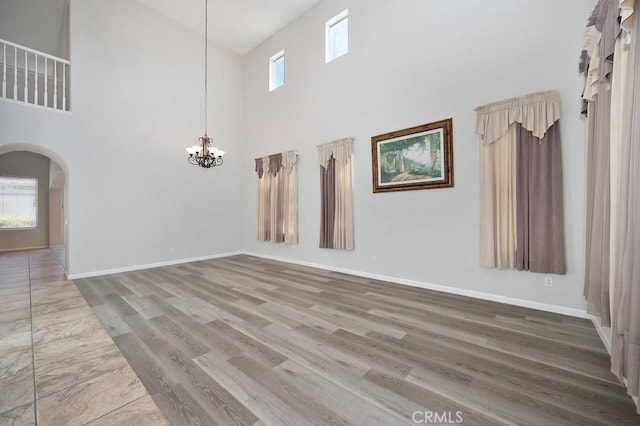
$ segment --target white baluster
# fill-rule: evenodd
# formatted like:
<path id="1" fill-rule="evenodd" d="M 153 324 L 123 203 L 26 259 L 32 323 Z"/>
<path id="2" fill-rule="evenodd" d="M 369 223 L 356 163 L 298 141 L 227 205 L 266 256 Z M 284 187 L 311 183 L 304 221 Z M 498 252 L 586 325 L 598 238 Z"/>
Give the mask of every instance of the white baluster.
<path id="1" fill-rule="evenodd" d="M 38 76 L 39 78 L 38 70 L 38 56 L 39 55 L 35 54 L 35 58 L 34 79 L 35 82 L 34 87 L 34 103 L 35 105 L 39 105 L 39 101 L 38 96 L 39 95 L 38 90 Z"/>
<path id="2" fill-rule="evenodd" d="M 54 61 L 54 81 L 53 79 L 54 85 L 54 96 L 53 105 L 52 105 L 54 109 L 57 109 L 58 102 L 57 87 L 58 89 L 57 70 L 57 61 Z"/>
<path id="3" fill-rule="evenodd" d="M 45 61 L 44 80 L 44 106 L 48 108 L 48 63 L 46 55 L 45 57 Z"/>
<path id="4" fill-rule="evenodd" d="M 14 97 L 14 101 L 18 99 L 17 95 L 18 91 L 17 79 L 18 75 L 18 71 L 17 66 L 18 62 L 17 57 L 17 47 L 14 47 L 14 62 L 13 66 L 14 78 L 14 89 L 13 93 Z"/>
<path id="5" fill-rule="evenodd" d="M 8 98 L 12 100 L 59 110 L 70 111 L 67 93 L 69 87 L 70 61 L 44 53 L 0 39 L 0 59 L 1 63 L 0 72 L 0 98 Z M 40 88 L 43 84 L 39 80 L 41 75 L 44 80 L 43 103 L 40 102 Z M 33 66 L 30 62 L 30 54 L 33 54 Z M 50 89 L 49 84 L 50 78 L 54 86 Z M 33 83 L 29 82 L 32 74 L 34 78 Z M 14 49 L 12 55 L 9 49 Z M 20 70 L 21 63 L 24 68 Z M 40 64 L 43 60 L 45 65 Z M 51 89 L 51 100 L 49 97 Z M 24 55 L 23 59 L 20 55 Z"/>
<path id="6" fill-rule="evenodd" d="M 2 97 L 6 99 L 6 64 L 7 60 L 6 49 L 7 48 L 6 44 L 3 44 L 3 69 L 2 90 Z"/>
<path id="7" fill-rule="evenodd" d="M 62 66 L 63 72 L 63 93 L 62 98 L 63 96 L 62 108 L 65 112 L 67 110 L 66 105 L 66 64 L 63 63 L 63 68 Z"/>
<path id="8" fill-rule="evenodd" d="M 28 53 L 25 49 L 24 54 L 25 58 L 24 71 L 24 102 L 28 104 Z"/>

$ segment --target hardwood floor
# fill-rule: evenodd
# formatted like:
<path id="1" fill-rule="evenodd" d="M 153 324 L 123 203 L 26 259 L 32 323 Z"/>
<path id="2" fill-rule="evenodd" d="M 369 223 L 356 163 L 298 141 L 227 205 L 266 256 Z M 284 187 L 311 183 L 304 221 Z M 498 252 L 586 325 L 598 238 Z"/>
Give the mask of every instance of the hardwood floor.
<path id="1" fill-rule="evenodd" d="M 122 424 L 149 425 L 166 424 L 165 420 L 142 384 L 106 332 L 73 283 L 65 279 L 61 261 L 63 255 L 60 250 L 46 250 L 0 253 L 0 425 L 29 425 Z"/>
<path id="2" fill-rule="evenodd" d="M 590 321 L 404 286 L 246 256 L 234 257 L 79 280 L 74 282 L 170 424 L 313 425 L 327 424 L 384 425 L 440 423 L 549 425 L 640 424 L 634 403 L 609 371 L 609 357 Z M 94 324 L 79 322 L 67 325 L 75 330 L 85 330 L 88 347 L 97 347 L 91 336 L 98 331 Z M 107 368 L 125 384 L 135 382 L 136 378 L 119 370 L 116 360 Z M 128 412 L 141 412 L 149 401 L 141 397 L 129 406 Z M 18 336 L 25 325 L 10 310 L 7 316 L 17 318 L 11 329 Z M 102 417 L 102 424 L 119 424 L 119 417 Z M 52 364 L 52 371 L 64 372 L 66 364 Z M 79 359 L 90 363 L 93 355 L 87 350 Z M 76 309 L 70 296 L 68 310 Z M 52 334 L 58 334 L 55 324 L 50 325 Z"/>
<path id="3" fill-rule="evenodd" d="M 0 254 L 0 424 L 100 424 L 104 425 L 213 424 L 267 425 L 374 424 L 386 425 L 432 423 L 557 425 L 562 424 L 640 424 L 634 404 L 609 370 L 609 358 L 590 321 L 250 257 L 242 256 L 79 280 L 74 283 L 65 280 L 61 266 L 62 253 L 39 251 Z"/>

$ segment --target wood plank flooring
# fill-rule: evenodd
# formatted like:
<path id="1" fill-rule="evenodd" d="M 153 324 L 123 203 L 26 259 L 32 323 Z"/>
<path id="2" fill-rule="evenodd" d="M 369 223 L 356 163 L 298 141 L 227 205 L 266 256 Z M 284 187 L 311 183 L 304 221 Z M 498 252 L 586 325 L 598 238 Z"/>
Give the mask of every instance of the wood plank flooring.
<path id="1" fill-rule="evenodd" d="M 109 424 L 154 425 L 167 423 L 142 384 L 73 283 L 65 279 L 59 251 L 43 250 L 8 253 L 0 253 L 0 425 L 54 425 Z"/>
<path id="2" fill-rule="evenodd" d="M 183 425 L 235 424 L 240 425 L 392 425 L 428 423 L 453 423 L 462 418 L 464 425 L 543 425 L 640 424 L 634 403 L 609 371 L 609 357 L 590 321 L 501 304 L 396 285 L 390 283 L 245 256 L 234 257 L 78 280 L 74 282 L 170 424 Z M 49 327 L 54 336 L 66 329 L 86 330 L 87 350 L 78 358 L 91 363 L 95 325 L 78 320 L 58 329 L 53 318 Z M 124 384 L 136 382 L 134 377 L 118 370 L 118 364 L 106 353 L 103 360 Z M 5 314 L 16 319 L 9 331 L 19 337 L 23 331 L 19 303 Z M 151 404 L 148 397 L 140 397 L 124 412 L 140 414 Z M 120 424 L 119 413 L 102 416 L 102 424 Z M 51 362 L 51 371 L 64 372 L 65 365 Z M 13 363 L 20 366 L 20 348 L 16 349 Z M 46 346 L 50 338 L 34 334 Z M 71 295 L 68 310 L 77 309 Z M 15 337 L 17 348 L 28 344 Z"/>

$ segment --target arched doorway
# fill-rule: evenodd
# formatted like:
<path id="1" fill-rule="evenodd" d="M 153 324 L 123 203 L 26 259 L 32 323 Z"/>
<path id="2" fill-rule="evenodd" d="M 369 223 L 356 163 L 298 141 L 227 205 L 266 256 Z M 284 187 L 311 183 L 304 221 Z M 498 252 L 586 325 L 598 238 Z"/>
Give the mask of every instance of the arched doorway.
<path id="1" fill-rule="evenodd" d="M 37 145 L 16 143 L 12 144 L 0 145 L 0 176 L 22 178 L 36 178 L 37 186 L 37 210 L 38 226 L 29 230 L 14 229 L 2 231 L 3 240 L 0 245 L 0 249 L 4 251 L 48 247 L 52 249 L 64 267 L 65 271 L 69 271 L 68 243 L 69 239 L 68 214 L 69 209 L 68 194 L 69 175 L 67 166 L 63 159 L 53 152 Z"/>

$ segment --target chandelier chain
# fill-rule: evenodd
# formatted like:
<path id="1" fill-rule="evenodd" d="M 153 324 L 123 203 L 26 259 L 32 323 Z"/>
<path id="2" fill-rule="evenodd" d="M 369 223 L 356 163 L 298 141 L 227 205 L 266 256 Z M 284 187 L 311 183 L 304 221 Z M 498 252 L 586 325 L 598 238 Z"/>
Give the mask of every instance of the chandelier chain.
<path id="1" fill-rule="evenodd" d="M 205 85 L 204 114 L 205 134 L 206 137 L 207 133 L 207 121 L 208 87 L 208 0 L 205 0 L 205 41 L 204 45 L 205 53 L 204 51 L 205 65 L 205 70 L 204 75 Z"/>
<path id="2" fill-rule="evenodd" d="M 204 56 L 204 125 L 205 131 L 203 136 L 199 138 L 199 144 L 186 148 L 188 155 L 187 159 L 190 164 L 206 168 L 216 167 L 223 164 L 223 159 L 224 151 L 216 148 L 212 145 L 213 139 L 207 135 L 208 128 L 207 124 L 208 106 L 208 0 L 205 0 L 205 9 Z"/>

